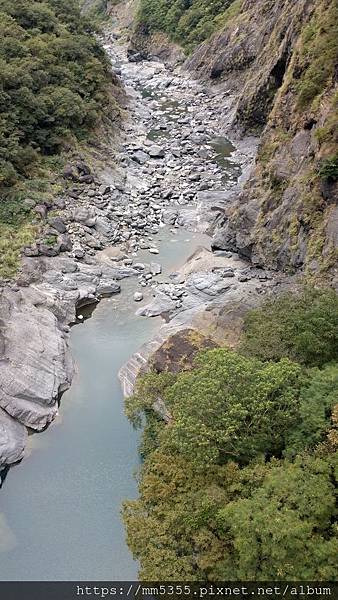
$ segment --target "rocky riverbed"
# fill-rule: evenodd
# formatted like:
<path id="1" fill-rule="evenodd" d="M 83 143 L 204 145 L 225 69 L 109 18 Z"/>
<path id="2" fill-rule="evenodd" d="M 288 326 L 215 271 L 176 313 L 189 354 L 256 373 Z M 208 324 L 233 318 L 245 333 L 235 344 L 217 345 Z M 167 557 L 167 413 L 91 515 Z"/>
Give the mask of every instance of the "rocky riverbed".
<path id="1" fill-rule="evenodd" d="M 131 393 L 137 375 L 153 351 L 174 331 L 191 325 L 200 329 L 206 310 L 210 314 L 226 304 L 240 311 L 256 303 L 261 296 L 283 283 L 283 278 L 275 279 L 274 274 L 253 268 L 234 253 L 218 251 L 217 228 L 223 224 L 241 186 L 247 177 L 256 152 L 257 140 L 251 138 L 230 142 L 227 131 L 231 123 L 233 99 L 222 89 L 209 89 L 190 79 L 184 71 L 167 67 L 159 61 L 129 62 L 125 46 L 117 44 L 108 37 L 104 44 L 111 58 L 113 71 L 123 80 L 128 99 L 128 117 L 122 124 L 122 133 L 113 150 L 114 166 L 94 173 L 82 158 L 69 164 L 64 171 L 65 192 L 52 203 L 47 202 L 33 207 L 44 230 L 36 244 L 24 249 L 22 267 L 16 281 L 3 285 L 0 290 L 1 331 L 0 336 L 0 469 L 23 458 L 28 428 L 40 432 L 56 417 L 61 394 L 71 385 L 74 368 L 68 345 L 70 325 L 81 321 L 81 307 L 98 302 L 102 297 L 119 293 L 123 278 L 133 277 L 135 282 L 135 309 L 141 317 L 164 316 L 167 322 L 156 339 L 147 344 L 121 371 L 120 375 L 125 394 Z M 179 271 L 163 279 L 158 240 L 164 227 L 173 233 L 182 228 L 216 235 L 209 248 L 197 249 L 190 261 Z M 140 262 L 137 255 L 140 250 L 148 252 L 149 260 Z"/>

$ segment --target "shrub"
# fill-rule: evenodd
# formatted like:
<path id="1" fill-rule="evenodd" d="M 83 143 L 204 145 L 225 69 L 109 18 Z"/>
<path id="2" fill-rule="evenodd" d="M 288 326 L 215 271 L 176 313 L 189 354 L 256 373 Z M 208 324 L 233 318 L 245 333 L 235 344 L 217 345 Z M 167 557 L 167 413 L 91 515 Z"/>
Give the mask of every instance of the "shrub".
<path id="1" fill-rule="evenodd" d="M 323 179 L 334 182 L 338 180 L 338 154 L 337 154 L 323 161 L 319 169 L 319 176 Z"/>
<path id="2" fill-rule="evenodd" d="M 332 290 L 318 290 L 309 288 L 298 294 L 288 294 L 275 300 L 270 300 L 262 307 L 249 313 L 245 320 L 244 333 L 241 345 L 241 349 L 244 354 L 256 357 L 262 360 L 280 360 L 283 356 L 309 366 L 320 366 L 332 361 L 338 361 L 338 295 Z"/>

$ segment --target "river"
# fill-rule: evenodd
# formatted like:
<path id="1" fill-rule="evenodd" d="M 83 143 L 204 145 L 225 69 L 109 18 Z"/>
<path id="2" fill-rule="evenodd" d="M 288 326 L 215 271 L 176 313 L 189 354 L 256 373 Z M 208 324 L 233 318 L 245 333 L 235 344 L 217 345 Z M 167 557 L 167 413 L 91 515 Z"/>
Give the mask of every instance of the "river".
<path id="1" fill-rule="evenodd" d="M 137 567 L 127 547 L 120 512 L 122 501 L 136 496 L 135 473 L 138 467 L 138 436 L 124 415 L 122 394 L 117 374 L 122 365 L 141 344 L 151 338 L 161 324 L 161 319 L 148 319 L 135 316 L 136 305 L 132 298 L 136 287 L 135 279 L 123 282 L 121 295 L 101 302 L 88 320 L 72 328 L 71 345 L 78 369 L 72 387 L 62 398 L 59 418 L 44 433 L 30 436 L 28 457 L 19 465 L 11 469 L 0 492 L 0 580 L 131 580 L 137 578 Z M 164 229 L 159 246 L 164 275 L 169 273 L 186 260 L 196 247 L 208 238 L 200 234 L 188 234 L 180 229 L 175 236 Z M 139 254 L 140 260 L 150 258 L 145 252 Z"/>

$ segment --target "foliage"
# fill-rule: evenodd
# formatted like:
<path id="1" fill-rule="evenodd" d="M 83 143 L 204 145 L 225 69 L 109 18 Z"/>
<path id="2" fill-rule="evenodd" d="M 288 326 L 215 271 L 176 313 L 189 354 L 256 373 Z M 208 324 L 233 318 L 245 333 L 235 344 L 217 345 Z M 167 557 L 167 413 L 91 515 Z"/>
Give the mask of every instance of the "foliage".
<path id="1" fill-rule="evenodd" d="M 330 429 L 331 425 L 331 415 L 334 408 L 338 403 L 338 364 L 333 364 L 325 367 L 321 370 L 315 369 L 309 372 L 307 382 L 301 390 L 300 394 L 299 413 L 299 417 L 295 426 L 291 429 L 286 437 L 286 449 L 285 454 L 289 457 L 293 457 L 304 450 L 314 449 L 317 444 L 323 440 Z"/>
<path id="2" fill-rule="evenodd" d="M 336 514 L 334 489 L 338 479 L 334 474 L 335 456 L 298 458 L 294 463 L 273 460 L 269 463 L 250 464 L 242 470 L 233 462 L 196 470 L 191 462 L 180 455 L 168 453 L 159 448 L 144 464 L 140 486 L 140 498 L 125 503 L 123 513 L 128 535 L 128 543 L 135 557 L 141 561 L 140 579 L 147 581 L 175 581 L 186 579 L 191 581 L 272 580 L 331 580 L 334 576 L 337 545 L 333 523 Z"/>
<path id="3" fill-rule="evenodd" d="M 324 160 L 320 167 L 319 172 L 319 176 L 323 179 L 334 182 L 338 180 L 338 154 Z"/>
<path id="4" fill-rule="evenodd" d="M 267 470 L 266 475 L 261 484 L 248 495 L 229 503 L 219 514 L 219 525 L 223 535 L 227 540 L 227 552 L 222 563 L 218 566 L 219 580 L 235 579 L 242 580 L 333 580 L 335 576 L 335 559 L 338 549 L 338 541 L 334 534 L 333 521 L 336 515 L 334 486 L 338 483 L 333 475 L 334 457 L 325 460 L 314 457 L 298 458 L 294 463 L 272 463 Z M 248 478 L 252 476 L 251 467 L 247 473 Z"/>
<path id="5" fill-rule="evenodd" d="M 108 102 L 107 84 L 109 80 L 109 68 L 108 61 L 93 35 L 88 21 L 81 16 L 78 4 L 75 0 L 16 0 L 1 0 L 0 9 L 0 185 L 11 185 L 19 178 L 29 175 L 32 165 L 41 155 L 57 153 L 68 136 L 82 137 L 94 126 Z"/>
<path id="6" fill-rule="evenodd" d="M 130 548 L 140 563 L 140 580 L 239 581 L 332 580 L 335 576 L 338 544 L 335 526 L 337 475 L 338 374 L 337 351 L 337 298 L 331 290 L 305 291 L 297 295 L 284 297 L 264 305 L 260 311 L 253 311 L 247 320 L 245 347 L 247 356 L 223 348 L 201 352 L 190 372 L 149 374 L 139 380 L 134 397 L 128 399 L 127 413 L 137 426 L 145 423 L 143 451 L 145 457 L 139 481 L 139 499 L 124 503 L 123 513 Z M 154 405 L 160 398 L 172 417 L 166 426 L 154 412 Z M 290 362 L 295 356 L 306 365 Z M 316 353 L 311 347 L 318 344 Z"/>
<path id="7" fill-rule="evenodd" d="M 335 0 L 320 0 L 317 4 L 313 17 L 303 33 L 302 40 L 299 69 L 301 73 L 299 81 L 297 82 L 298 98 L 298 106 L 303 109 L 312 105 L 314 101 L 318 99 L 325 89 L 328 84 L 332 83 L 334 74 L 338 49 L 338 8 Z"/>
<path id="8" fill-rule="evenodd" d="M 164 397 L 172 409 L 174 416 L 173 425 L 167 430 L 169 442 L 181 453 L 197 464 L 205 464 L 209 462 L 223 462 L 227 459 L 235 459 L 242 464 L 258 455 L 279 454 L 284 446 L 284 434 L 294 422 L 298 412 L 298 403 L 300 367 L 285 359 L 277 363 L 264 364 L 254 359 L 249 359 L 224 349 L 209 351 L 201 355 L 196 368 L 189 373 L 180 375 L 175 385 L 168 389 Z"/>
<path id="9" fill-rule="evenodd" d="M 221 24 L 222 17 L 234 0 L 141 0 L 137 20 L 139 29 L 144 33 L 148 34 L 158 31 L 163 31 L 169 35 L 173 40 L 183 45 L 188 51 L 193 49 L 197 45 L 209 37 Z"/>
<path id="10" fill-rule="evenodd" d="M 22 247 L 29 245 L 33 242 L 35 235 L 35 230 L 34 226 L 27 223 L 17 227 L 0 223 L 0 278 L 11 278 L 16 272 L 19 266 L 19 258 Z"/>
<path id="11" fill-rule="evenodd" d="M 310 366 L 320 366 L 328 362 L 338 360 L 338 298 L 334 290 L 325 290 L 307 289 L 301 293 L 285 295 L 276 300 L 269 301 L 261 308 L 250 312 L 245 319 L 244 335 L 241 348 L 246 355 L 254 356 L 262 360 L 278 360 L 284 356 Z"/>

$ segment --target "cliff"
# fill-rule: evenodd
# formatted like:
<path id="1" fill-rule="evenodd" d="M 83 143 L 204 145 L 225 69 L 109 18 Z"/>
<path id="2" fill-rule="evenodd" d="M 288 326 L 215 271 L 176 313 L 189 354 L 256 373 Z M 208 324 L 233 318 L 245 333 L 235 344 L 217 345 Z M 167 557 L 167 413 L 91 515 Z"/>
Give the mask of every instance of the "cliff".
<path id="1" fill-rule="evenodd" d="M 198 76 L 214 80 L 239 93 L 234 122 L 241 131 L 261 131 L 261 141 L 255 166 L 249 181 L 237 201 L 229 218 L 225 219 L 221 230 L 216 233 L 214 248 L 236 249 L 255 264 L 276 269 L 289 270 L 303 269 L 310 272 L 332 271 L 337 263 L 338 240 L 337 147 L 337 5 L 335 0 L 301 0 L 297 2 L 290 0 L 243 0 L 233 12 L 224 28 L 196 50 L 186 64 L 187 68 L 196 72 Z"/>

